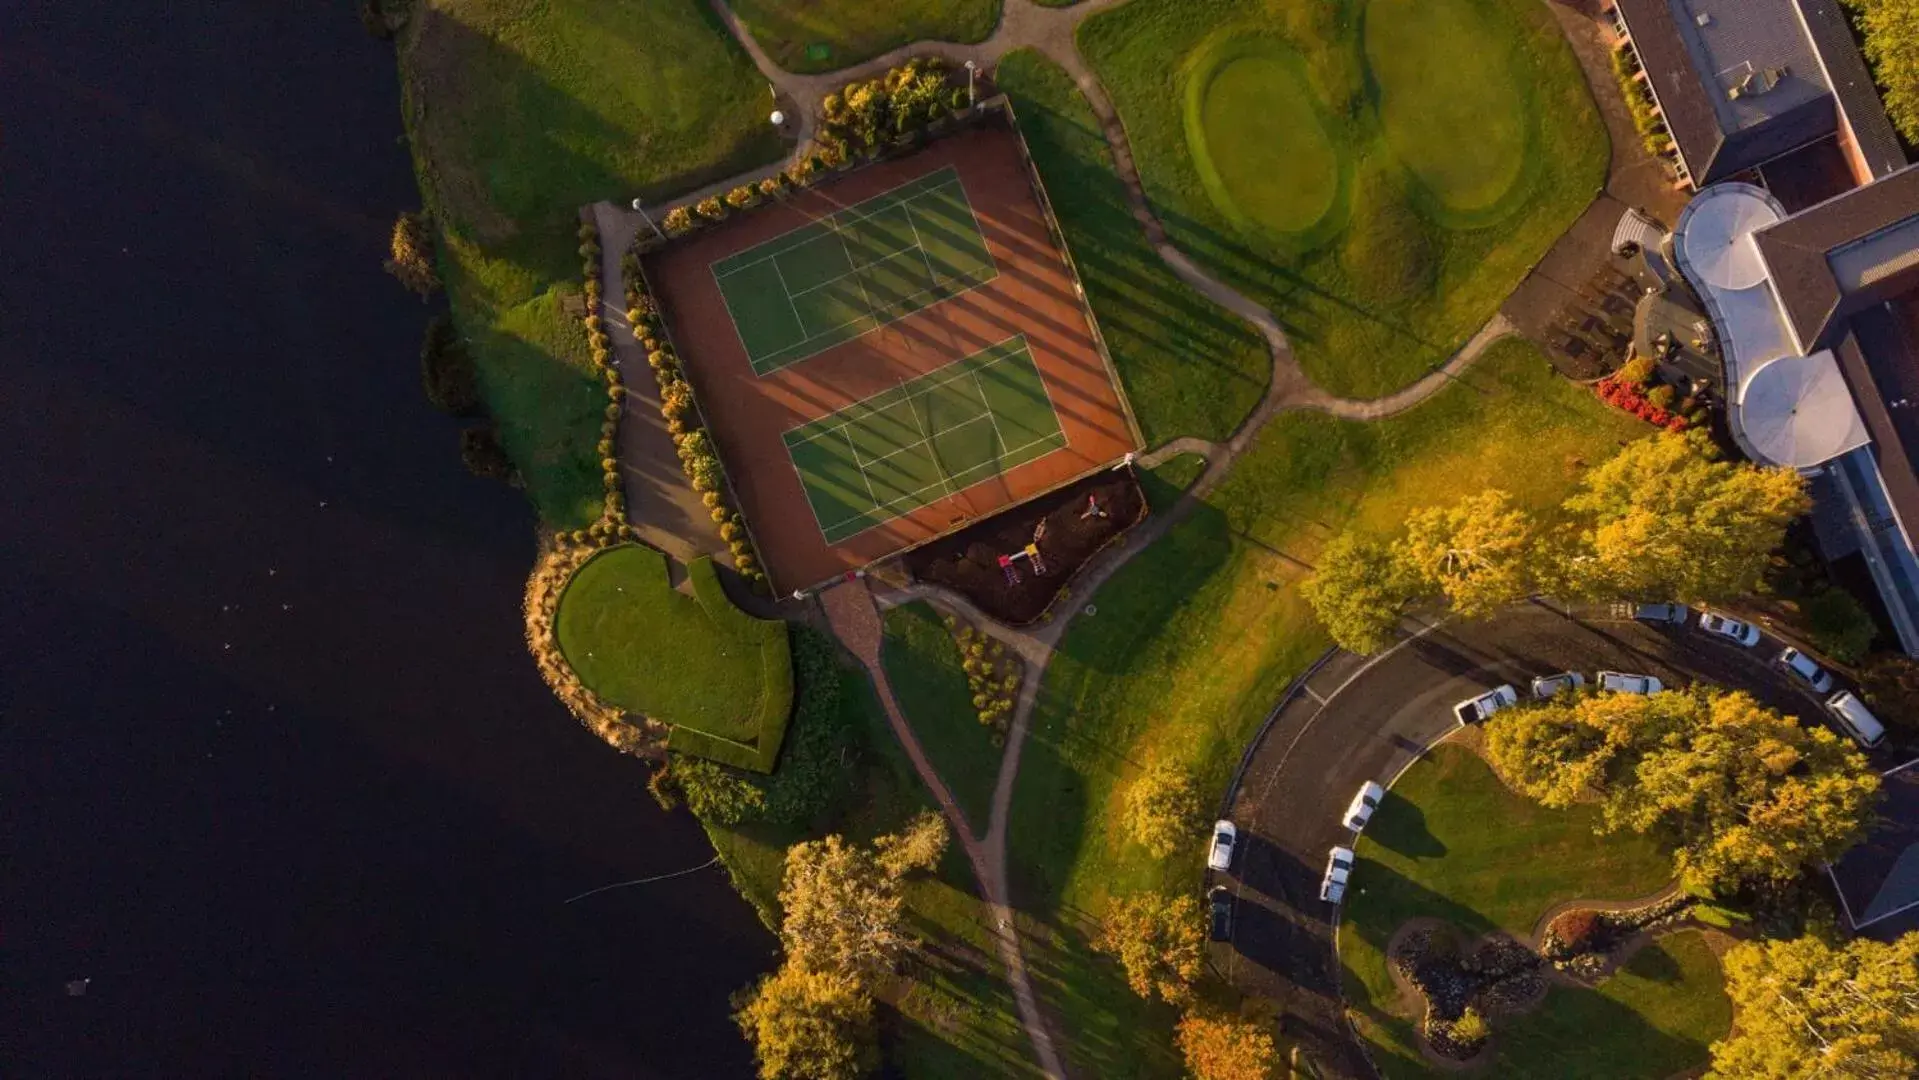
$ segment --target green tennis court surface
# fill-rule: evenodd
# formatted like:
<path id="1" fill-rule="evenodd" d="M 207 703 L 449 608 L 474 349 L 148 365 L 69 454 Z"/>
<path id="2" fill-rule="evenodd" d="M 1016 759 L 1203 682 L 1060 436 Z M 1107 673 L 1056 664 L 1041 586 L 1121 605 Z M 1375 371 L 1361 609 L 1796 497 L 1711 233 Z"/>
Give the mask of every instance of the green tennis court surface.
<path id="1" fill-rule="evenodd" d="M 1015 337 L 784 433 L 784 440 L 823 535 L 831 545 L 1064 446 L 1067 441 L 1023 335 Z"/>
<path id="2" fill-rule="evenodd" d="M 956 170 L 949 166 L 713 263 L 711 269 L 755 373 L 763 375 L 802 360 L 996 278 L 998 272 Z"/>

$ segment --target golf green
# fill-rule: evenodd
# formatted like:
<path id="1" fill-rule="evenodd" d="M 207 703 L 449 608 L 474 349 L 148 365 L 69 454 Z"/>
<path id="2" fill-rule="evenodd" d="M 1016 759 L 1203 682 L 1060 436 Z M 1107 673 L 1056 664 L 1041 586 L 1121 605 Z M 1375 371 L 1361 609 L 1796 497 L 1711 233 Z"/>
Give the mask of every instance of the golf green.
<path id="1" fill-rule="evenodd" d="M 1525 170 L 1531 123 L 1524 90 L 1511 63 L 1510 34 L 1502 33 L 1468 0 L 1368 0 L 1364 20 L 1364 51 L 1376 89 L 1379 117 L 1389 148 L 1436 202 L 1440 217 L 1462 225 L 1486 225 L 1518 185 Z"/>
<path id="2" fill-rule="evenodd" d="M 1343 214 L 1334 214 L 1343 192 L 1341 156 L 1322 120 L 1298 53 L 1283 43 L 1267 37 L 1221 36 L 1204 48 L 1186 83 L 1185 126 L 1196 169 L 1211 200 L 1239 228 L 1267 232 L 1294 247 L 1314 246 L 1338 230 Z"/>

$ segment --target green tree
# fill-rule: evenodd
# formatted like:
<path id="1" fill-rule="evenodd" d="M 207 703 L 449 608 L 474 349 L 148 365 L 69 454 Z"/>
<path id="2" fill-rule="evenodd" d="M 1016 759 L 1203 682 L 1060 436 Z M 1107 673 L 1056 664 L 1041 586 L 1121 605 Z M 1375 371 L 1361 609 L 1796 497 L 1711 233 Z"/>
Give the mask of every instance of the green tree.
<path id="1" fill-rule="evenodd" d="M 1200 797 L 1190 771 L 1173 761 L 1161 760 L 1149 765 L 1129 786 L 1126 797 L 1124 822 L 1130 835 L 1156 857 L 1168 857 L 1192 836 L 1200 820 Z"/>
<path id="2" fill-rule="evenodd" d="M 726 825 L 735 825 L 760 818 L 765 810 L 765 794 L 759 786 L 738 771 L 704 759 L 675 754 L 667 767 L 672 784 L 694 814 L 704 820 Z"/>
<path id="3" fill-rule="evenodd" d="M 1144 999 L 1158 997 L 1172 1004 L 1182 1004 L 1192 999 L 1193 986 L 1203 967 L 1203 920 L 1197 899 L 1188 894 L 1174 895 L 1146 892 L 1111 902 L 1102 921 L 1099 948 L 1119 959 L 1130 987 Z"/>
<path id="4" fill-rule="evenodd" d="M 898 833 L 880 836 L 874 842 L 876 857 L 882 872 L 889 877 L 897 879 L 915 871 L 930 871 L 937 867 L 949 843 L 949 831 L 944 817 L 938 811 L 926 810 L 917 815 Z"/>
<path id="5" fill-rule="evenodd" d="M 1634 442 L 1588 473 L 1580 489 L 1564 506 L 1582 525 L 1561 576 L 1574 593 L 1594 597 L 1658 598 L 1694 602 L 1725 600 L 1750 594 L 1758 585 L 1787 524 L 1809 508 L 1804 479 L 1794 471 L 1706 460 L 1683 436 L 1664 434 Z"/>
<path id="6" fill-rule="evenodd" d="M 877 1065 L 873 997 L 853 979 L 843 974 L 805 969 L 789 961 L 754 987 L 735 1018 L 754 1050 L 759 1080 L 851 1080 L 869 1073 Z"/>
<path id="7" fill-rule="evenodd" d="M 1713 1045 L 1711 1077 L 1721 1080 L 1904 1080 L 1919 1074 L 1919 933 L 1909 933 L 1890 945 L 1859 937 L 1838 948 L 1811 936 L 1789 941 L 1746 942 L 1733 947 L 1724 958 L 1727 993 L 1736 1010 L 1737 1031 Z"/>
<path id="8" fill-rule="evenodd" d="M 434 267 L 434 249 L 428 221 L 424 213 L 403 213 L 397 219 L 391 231 L 389 257 L 383 267 L 410 290 L 425 298 L 440 288 L 440 281 Z"/>
<path id="9" fill-rule="evenodd" d="M 1177 1043 L 1185 1059 L 1188 1072 L 1195 1080 L 1271 1080 L 1279 1066 L 1279 1054 L 1273 1036 L 1259 1024 L 1234 1017 L 1211 1016 L 1189 1011 L 1177 1024 Z"/>
<path id="10" fill-rule="evenodd" d="M 1808 632 L 1818 649 L 1842 664 L 1856 664 L 1865 657 L 1877 632 L 1877 627 L 1863 605 L 1849 592 L 1837 587 L 1825 589 L 1804 602 L 1802 606 Z"/>
<path id="11" fill-rule="evenodd" d="M 1455 613 L 1468 618 L 1484 617 L 1529 595 L 1533 586 L 1530 570 L 1533 524 L 1529 513 L 1514 506 L 1508 493 L 1488 489 L 1447 507 L 1426 508 L 1410 515 L 1404 536 L 1393 547 L 1394 560 L 1424 585 L 1448 598 Z"/>
<path id="12" fill-rule="evenodd" d="M 1864 698 L 1872 708 L 1876 716 L 1890 725 L 1912 730 L 1919 729 L 1919 664 L 1901 655 L 1885 655 L 1876 658 L 1860 672 L 1860 681 Z"/>
<path id="13" fill-rule="evenodd" d="M 820 840 L 800 843 L 788 849 L 780 901 L 784 914 L 780 934 L 789 962 L 809 971 L 831 972 L 863 981 L 887 971 L 914 943 L 901 926 L 902 905 L 897 876 L 886 873 L 872 853 L 846 843 L 839 835 L 829 835 Z"/>
<path id="14" fill-rule="evenodd" d="M 1347 532 L 1329 543 L 1321 552 L 1315 572 L 1303 583 L 1302 592 L 1322 624 L 1340 647 L 1359 654 L 1373 653 L 1389 644 L 1403 607 L 1421 596 L 1418 583 L 1387 547 Z"/>
<path id="15" fill-rule="evenodd" d="M 1864 52 L 1871 64 L 1889 117 L 1908 141 L 1919 143 L 1919 0 L 1847 0 L 1855 12 L 1864 40 Z"/>
<path id="16" fill-rule="evenodd" d="M 1881 782 L 1859 754 L 1824 727 L 1811 728 L 1763 708 L 1744 693 L 1665 693 L 1654 695 L 1601 695 L 1500 712 L 1485 725 L 1488 759 L 1510 786 L 1545 805 L 1562 808 L 1595 797 L 1600 804 L 1603 830 L 1658 834 L 1675 844 L 1675 869 L 1687 885 L 1717 892 L 1749 880 L 1788 880 L 1814 863 L 1834 860 L 1861 837 L 1871 821 Z"/>

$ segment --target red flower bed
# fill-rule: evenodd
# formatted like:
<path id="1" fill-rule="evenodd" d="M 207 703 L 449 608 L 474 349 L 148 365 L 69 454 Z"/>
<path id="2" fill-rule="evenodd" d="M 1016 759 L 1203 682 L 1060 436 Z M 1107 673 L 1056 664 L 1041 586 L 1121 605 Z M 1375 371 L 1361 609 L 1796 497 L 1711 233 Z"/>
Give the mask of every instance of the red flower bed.
<path id="1" fill-rule="evenodd" d="M 1613 377 L 1607 377 L 1594 385 L 1595 393 L 1601 400 L 1614 407 L 1630 413 L 1648 422 L 1672 432 L 1684 431 L 1690 424 L 1685 416 L 1655 405 L 1645 396 L 1640 386 L 1620 381 Z"/>

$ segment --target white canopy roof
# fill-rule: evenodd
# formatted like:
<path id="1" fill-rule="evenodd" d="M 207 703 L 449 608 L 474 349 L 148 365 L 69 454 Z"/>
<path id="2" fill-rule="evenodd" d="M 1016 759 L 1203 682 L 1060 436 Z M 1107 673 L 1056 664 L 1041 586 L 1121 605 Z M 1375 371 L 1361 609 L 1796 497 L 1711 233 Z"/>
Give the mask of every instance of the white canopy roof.
<path id="1" fill-rule="evenodd" d="M 1810 356 L 1789 356 L 1773 359 L 1754 371 L 1745 381 L 1740 400 L 1742 426 L 1751 450 L 1768 463 L 1800 469 L 1813 468 L 1870 441 L 1831 350 L 1822 350 Z"/>
<path id="2" fill-rule="evenodd" d="M 1778 208 L 1765 198 L 1739 189 L 1746 185 L 1714 185 L 1693 200 L 1685 227 L 1687 253 L 1694 270 L 1711 286 L 1728 290 L 1742 290 L 1754 287 L 1767 279 L 1766 270 L 1751 233 L 1782 220 Z"/>

